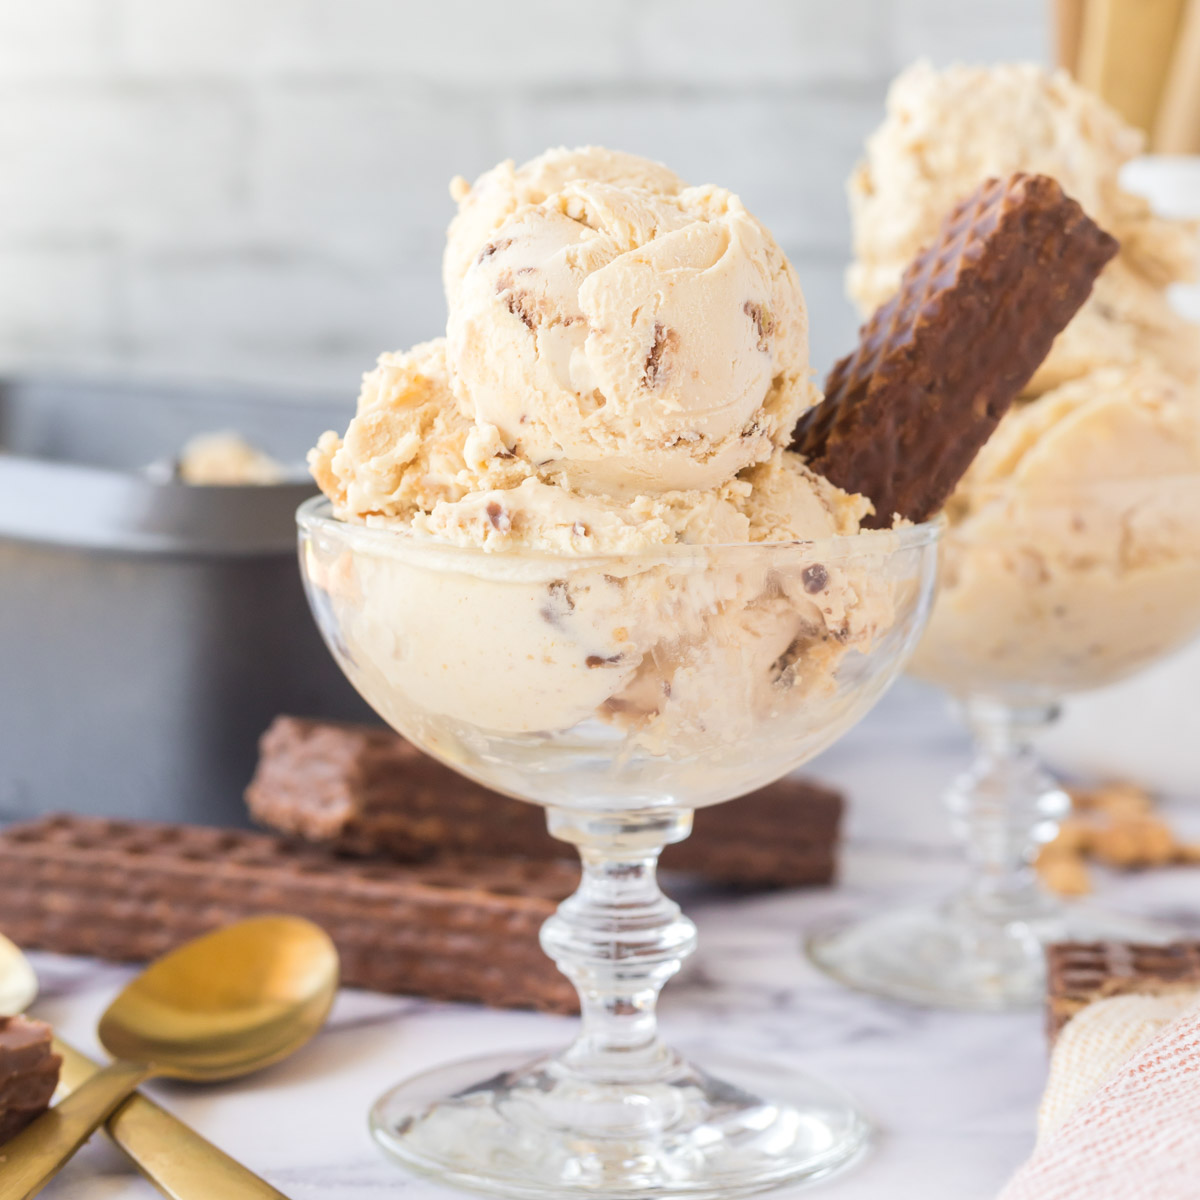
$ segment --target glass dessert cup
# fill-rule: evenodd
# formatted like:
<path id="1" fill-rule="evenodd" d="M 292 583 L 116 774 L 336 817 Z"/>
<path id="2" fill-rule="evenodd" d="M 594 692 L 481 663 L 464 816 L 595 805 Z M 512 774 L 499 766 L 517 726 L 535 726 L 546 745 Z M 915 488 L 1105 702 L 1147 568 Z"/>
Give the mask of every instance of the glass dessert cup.
<path id="1" fill-rule="evenodd" d="M 546 806 L 550 832 L 579 849 L 582 884 L 542 929 L 542 946 L 578 989 L 582 1018 L 579 1036 L 561 1053 L 503 1056 L 454 1064 L 403 1083 L 377 1101 L 371 1129 L 385 1150 L 409 1168 L 461 1187 L 512 1197 L 675 1195 L 724 1198 L 825 1175 L 853 1160 L 866 1145 L 869 1127 L 841 1092 L 770 1064 L 721 1063 L 721 1079 L 693 1066 L 658 1038 L 657 994 L 696 946 L 696 928 L 658 888 L 655 865 L 661 848 L 688 835 L 694 809 L 754 790 L 817 754 L 862 716 L 901 669 L 928 616 L 936 568 L 935 525 L 802 543 L 659 547 L 625 555 L 574 557 L 461 549 L 333 518 L 327 502 L 314 500 L 299 510 L 301 561 L 310 601 L 331 651 L 362 694 L 396 730 L 462 773 L 499 791 Z"/>
<path id="2" fill-rule="evenodd" d="M 910 671 L 952 694 L 974 738 L 974 760 L 945 797 L 955 832 L 966 848 L 967 880 L 960 892 L 941 903 L 897 909 L 816 933 L 807 940 L 810 957 L 826 972 L 852 987 L 919 1004 L 977 1010 L 1003 1010 L 1036 1005 L 1044 1000 L 1044 946 L 1050 942 L 1107 940 L 1162 941 L 1179 932 L 1155 923 L 1104 912 L 1079 901 L 1063 902 L 1039 885 L 1033 863 L 1041 846 L 1053 839 L 1071 801 L 1036 756 L 1034 739 L 1056 719 L 1063 696 L 1119 681 L 1182 647 L 1200 632 L 1200 474 L 1103 482 L 995 488 L 970 497 L 942 539 L 941 591 Z"/>

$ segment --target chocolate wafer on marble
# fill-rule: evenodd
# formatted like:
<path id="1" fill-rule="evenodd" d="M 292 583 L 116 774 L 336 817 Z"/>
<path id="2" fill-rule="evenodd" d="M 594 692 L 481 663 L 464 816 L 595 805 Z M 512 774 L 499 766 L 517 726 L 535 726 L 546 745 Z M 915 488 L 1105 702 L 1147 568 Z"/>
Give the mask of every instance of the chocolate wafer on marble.
<path id="1" fill-rule="evenodd" d="M 1049 352 L 1051 344 L 1089 295 L 1095 279 L 1119 247 L 1049 176 L 1018 174 L 988 181 L 949 214 L 933 244 L 918 255 L 903 276 L 896 296 L 881 306 L 861 330 L 858 349 L 835 365 L 826 382 L 824 400 L 803 415 L 794 434 L 793 449 L 805 456 L 810 467 L 844 489 L 868 496 L 876 511 L 863 524 L 890 528 L 894 515 L 922 522 L 940 510 L 1005 412 Z"/>
<path id="2" fill-rule="evenodd" d="M 574 848 L 549 836 L 541 808 L 502 796 L 458 775 L 389 730 L 280 716 L 261 738 L 259 767 L 245 795 L 252 815 L 265 826 L 352 855 L 384 853 L 402 860 L 418 860 L 439 854 L 484 853 L 545 859 L 575 856 Z M 692 837 L 663 851 L 662 865 L 718 882 L 760 886 L 824 885 L 832 881 L 843 801 L 837 791 L 795 779 L 783 779 L 736 802 L 697 812 Z"/>
<path id="3" fill-rule="evenodd" d="M 0 929 L 20 946 L 125 961 L 146 961 L 193 937 L 249 916 L 283 912 L 305 917 L 324 927 L 338 947 L 345 984 L 382 991 L 558 1012 L 577 1010 L 575 991 L 538 947 L 539 927 L 577 883 L 577 872 L 564 863 L 462 857 L 412 865 L 344 859 L 262 833 L 61 815 L 9 827 L 0 834 Z"/>
<path id="4" fill-rule="evenodd" d="M 1200 940 L 1184 940 L 1161 945 L 1118 942 L 1074 943 L 1051 944 L 1047 949 L 1047 1033 L 1052 1043 L 1069 1020 L 1090 1003 L 1112 996 L 1141 993 L 1158 994 L 1169 991 L 1200 987 Z"/>
<path id="5" fill-rule="evenodd" d="M 7 1141 L 23 1129 L 47 1108 L 58 1083 L 61 1059 L 52 1049 L 52 1029 L 45 1023 L 20 1016 L 0 1017 L 0 1144 Z"/>

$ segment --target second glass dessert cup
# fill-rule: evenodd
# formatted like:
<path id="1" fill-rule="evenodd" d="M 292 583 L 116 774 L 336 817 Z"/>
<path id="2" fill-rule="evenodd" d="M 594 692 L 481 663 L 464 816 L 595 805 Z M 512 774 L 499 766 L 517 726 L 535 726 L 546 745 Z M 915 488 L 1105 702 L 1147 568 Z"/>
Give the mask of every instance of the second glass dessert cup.
<path id="1" fill-rule="evenodd" d="M 1044 946 L 1058 941 L 1166 941 L 1176 930 L 1054 897 L 1040 885 L 1033 866 L 1040 847 L 1053 838 L 1071 800 L 1040 762 L 1034 746 L 1037 735 L 1055 720 L 1062 697 L 1118 681 L 1169 654 L 1200 634 L 1200 474 L 1089 482 L 997 486 L 970 495 L 943 538 L 941 589 L 927 632 L 914 657 L 912 673 L 942 687 L 956 699 L 974 740 L 974 761 L 948 790 L 947 802 L 955 832 L 966 850 L 967 882 L 945 902 L 898 908 L 810 936 L 809 957 L 835 978 L 859 989 L 921 1005 L 998 1011 L 1031 1006 L 1044 1001 Z"/>
<path id="2" fill-rule="evenodd" d="M 817 754 L 863 715 L 900 670 L 927 617 L 936 567 L 935 526 L 801 543 L 655 547 L 627 555 L 580 557 L 460 549 L 335 519 L 323 500 L 300 510 L 301 561 L 309 597 L 326 640 L 350 679 L 388 722 L 422 748 L 482 784 L 546 807 L 550 832 L 577 848 L 584 868 L 579 889 L 543 927 L 542 946 L 579 990 L 582 1024 L 577 1038 L 559 1054 L 502 1056 L 453 1064 L 400 1084 L 375 1104 L 371 1126 L 382 1147 L 411 1169 L 466 1188 L 512 1197 L 734 1196 L 826 1175 L 856 1158 L 868 1139 L 868 1125 L 840 1091 L 768 1063 L 720 1062 L 720 1077 L 693 1065 L 659 1039 L 656 1017 L 657 994 L 696 946 L 696 928 L 658 888 L 655 865 L 661 848 L 688 835 L 694 809 L 754 790 Z"/>

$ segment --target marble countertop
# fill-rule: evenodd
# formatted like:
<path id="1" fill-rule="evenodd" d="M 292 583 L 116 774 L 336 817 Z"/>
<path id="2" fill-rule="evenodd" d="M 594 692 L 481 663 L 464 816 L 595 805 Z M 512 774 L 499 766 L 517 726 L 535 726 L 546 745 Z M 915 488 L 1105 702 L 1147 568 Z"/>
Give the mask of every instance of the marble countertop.
<path id="1" fill-rule="evenodd" d="M 1047 1059 L 1040 1012 L 976 1015 L 916 1009 L 849 992 L 822 976 L 801 955 L 801 937 L 818 922 L 948 891 L 961 872 L 940 805 L 941 790 L 967 759 L 967 743 L 938 696 L 902 682 L 864 723 L 810 769 L 846 789 L 851 799 L 841 883 L 836 889 L 743 896 L 698 893 L 680 897 L 700 928 L 700 949 L 681 977 L 667 988 L 660 1008 L 665 1035 L 702 1061 L 705 1045 L 791 1065 L 848 1088 L 880 1131 L 871 1154 L 852 1171 L 803 1191 L 835 1200 L 987 1200 L 1030 1152 Z M 149 1084 L 147 1092 L 296 1200 L 381 1200 L 385 1197 L 438 1200 L 458 1194 L 405 1174 L 380 1156 L 366 1130 L 366 1109 L 378 1094 L 402 1078 L 459 1057 L 564 1044 L 572 1033 L 569 1019 L 345 991 L 322 1035 L 296 1057 L 246 1081 L 201 1089 L 169 1084 Z M 34 1010 L 81 1049 L 100 1054 L 93 1032 L 98 1015 L 129 973 L 125 968 L 40 954 L 35 960 L 44 991 Z M 1200 872 L 1193 867 L 1102 879 L 1099 899 L 1107 906 L 1196 926 L 1200 921 Z M 105 1139 L 97 1137 L 43 1194 L 50 1200 L 145 1200 L 158 1195 Z M 1171 818 L 1195 826 L 1200 813 L 1180 804 Z M 771 1193 L 786 1198 L 801 1188 Z"/>

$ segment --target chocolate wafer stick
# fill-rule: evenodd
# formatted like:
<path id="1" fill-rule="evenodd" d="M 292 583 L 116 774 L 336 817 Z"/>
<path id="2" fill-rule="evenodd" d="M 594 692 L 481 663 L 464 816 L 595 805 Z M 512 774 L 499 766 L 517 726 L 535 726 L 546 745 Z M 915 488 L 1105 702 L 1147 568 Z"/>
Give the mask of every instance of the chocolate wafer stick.
<path id="1" fill-rule="evenodd" d="M 265 826 L 354 855 L 385 854 L 408 862 L 446 853 L 482 853 L 540 858 L 574 858 L 575 849 L 549 836 L 541 808 L 492 793 L 425 755 L 394 733 L 381 729 L 280 716 L 261 738 L 259 767 L 245 795 L 252 815 Z M 754 886 L 790 886 L 831 883 L 843 801 L 834 790 L 787 778 L 729 804 L 698 811 L 692 837 L 665 850 L 661 861 L 665 868 L 691 872 L 712 881 Z"/>
<path id="2" fill-rule="evenodd" d="M 577 1011 L 575 991 L 538 947 L 539 926 L 577 885 L 577 873 L 564 863 L 463 858 L 413 865 L 343 859 L 263 833 L 62 815 L 10 827 L 0 834 L 0 929 L 20 946 L 127 961 L 146 961 L 195 936 L 249 916 L 282 912 L 309 918 L 326 929 L 339 949 L 344 983 L 374 990 L 557 1012 Z"/>
<path id="3" fill-rule="evenodd" d="M 9 1140 L 29 1124 L 48 1107 L 58 1083 L 61 1059 L 52 1049 L 52 1029 L 45 1023 L 20 1016 L 0 1017 L 0 1143 Z"/>
<path id="4" fill-rule="evenodd" d="M 1200 940 L 1184 940 L 1162 945 L 1113 942 L 1051 944 L 1047 949 L 1047 1030 L 1050 1041 L 1054 1041 L 1066 1023 L 1083 1008 L 1097 1000 L 1113 996 L 1140 993 L 1157 993 L 1188 988 L 1200 988 Z"/>
<path id="5" fill-rule="evenodd" d="M 903 275 L 898 291 L 861 329 L 858 349 L 835 365 L 826 382 L 825 399 L 803 415 L 794 434 L 793 449 L 805 456 L 811 468 L 846 490 L 867 495 L 876 510 L 863 524 L 890 528 L 895 515 L 923 522 L 940 510 L 1005 412 L 1047 355 L 1054 340 L 1089 295 L 1093 282 L 1119 245 L 1047 176 L 1016 174 L 1004 180 L 989 180 L 948 215 L 933 245 L 921 252 Z"/>

